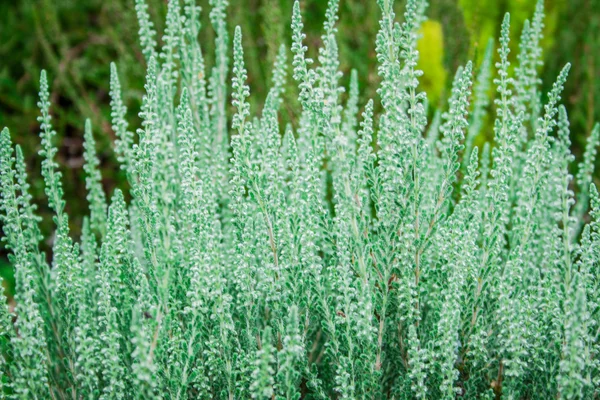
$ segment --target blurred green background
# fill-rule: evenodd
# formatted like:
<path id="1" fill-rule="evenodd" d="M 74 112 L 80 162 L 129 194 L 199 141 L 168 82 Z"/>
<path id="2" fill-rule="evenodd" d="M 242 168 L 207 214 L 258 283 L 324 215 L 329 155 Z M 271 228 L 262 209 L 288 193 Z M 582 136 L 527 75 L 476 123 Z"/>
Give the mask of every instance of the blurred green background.
<path id="1" fill-rule="evenodd" d="M 45 68 L 50 76 L 53 120 L 58 133 L 59 155 L 67 204 L 74 235 L 78 235 L 81 218 L 87 211 L 82 152 L 83 120 L 91 117 L 99 149 L 105 190 L 110 194 L 115 186 L 126 186 L 124 176 L 119 172 L 111 147 L 114 137 L 109 120 L 109 62 L 117 63 L 132 128 L 139 125 L 137 114 L 142 94 L 145 67 L 137 36 L 138 26 L 132 0 L 17 0 L 0 2 L 0 127 L 9 126 L 14 141 L 22 145 L 28 161 L 33 194 L 44 218 L 42 229 L 46 238 L 51 238 L 52 225 L 40 178 L 39 142 L 36 104 L 40 69 Z M 488 39 L 497 37 L 504 12 L 511 12 L 512 60 L 516 59 L 518 38 L 525 19 L 532 17 L 535 0 L 431 0 L 419 47 L 421 54 L 420 67 L 425 73 L 420 87 L 428 93 L 432 108 L 444 104 L 452 75 L 458 66 L 471 59 L 478 65 Z M 543 45 L 545 63 L 541 74 L 545 92 L 566 61 L 572 62 L 573 66 L 563 98 L 568 108 L 572 126 L 573 151 L 579 160 L 587 136 L 594 122 L 600 119 L 600 85 L 597 80 L 600 75 L 600 0 L 546 0 L 546 15 Z M 229 31 L 237 24 L 243 28 L 245 51 L 254 108 L 261 104 L 268 86 L 272 61 L 280 44 L 290 42 L 291 0 L 231 0 L 229 11 Z M 341 0 L 338 42 L 346 86 L 350 68 L 357 69 L 361 84 L 361 105 L 374 96 L 378 80 L 376 72 L 374 41 L 378 26 L 379 11 L 375 0 Z M 303 0 L 302 4 L 310 56 L 316 58 L 327 1 L 323 0 Z M 212 65 L 212 41 L 215 35 L 208 21 L 209 0 L 199 0 L 203 10 L 201 39 L 208 67 Z M 166 0 L 147 0 L 158 33 L 163 32 Z M 12 288 L 12 273 L 5 254 L 0 249 L 0 274 L 6 277 L 9 294 Z M 291 93 L 284 112 L 291 118 L 296 106 Z M 401 19 L 404 3 L 397 0 L 397 14 Z M 491 128 L 483 134 L 491 138 Z M 48 241 L 42 246 L 48 250 Z"/>

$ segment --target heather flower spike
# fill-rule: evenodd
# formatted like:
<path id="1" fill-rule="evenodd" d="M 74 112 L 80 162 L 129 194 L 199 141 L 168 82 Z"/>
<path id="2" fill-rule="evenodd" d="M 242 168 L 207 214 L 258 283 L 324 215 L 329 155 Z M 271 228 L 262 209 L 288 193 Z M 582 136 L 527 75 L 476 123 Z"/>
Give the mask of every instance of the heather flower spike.
<path id="1" fill-rule="evenodd" d="M 379 79 L 376 99 L 363 99 L 363 84 L 370 81 L 354 69 L 345 77 L 337 45 L 339 0 L 328 0 L 319 48 L 309 52 L 301 1 L 292 2 L 291 35 L 272 59 L 271 87 L 261 107 L 250 107 L 251 85 L 244 52 L 250 45 L 240 27 L 228 28 L 227 0 L 209 0 L 210 10 L 201 10 L 193 0 L 168 1 L 165 28 L 159 40 L 145 0 L 134 1 L 146 74 L 138 126 L 129 126 L 116 64 L 110 64 L 111 125 L 115 135 L 114 153 L 129 182 L 130 192 L 105 193 L 94 131 L 88 119 L 83 126 L 85 180 L 90 211 L 88 216 L 70 215 L 63 191 L 61 157 L 51 116 L 50 83 L 45 72 L 40 75 L 40 153 L 43 184 L 54 223 L 53 235 L 43 239 L 28 177 L 26 157 L 5 128 L 0 135 L 0 219 L 16 282 L 14 310 L 4 302 L 0 310 L 0 397 L 26 399 L 454 399 L 594 399 L 600 397 L 600 276 L 600 197 L 593 180 L 600 125 L 593 128 L 574 179 L 568 115 L 560 99 L 570 65 L 565 66 L 547 95 L 541 95 L 540 69 L 545 18 L 542 0 L 521 32 L 517 56 L 510 57 L 510 15 L 503 18 L 497 43 L 489 42 L 481 60 L 465 63 L 457 70 L 445 103 L 431 113 L 421 81 L 417 44 L 428 1 L 408 0 L 401 19 L 393 0 L 375 0 L 381 12 L 379 30 L 373 44 Z M 205 57 L 200 29 L 213 29 L 214 54 Z M 49 258 L 39 249 L 42 239 L 53 248 Z M 200 26 L 206 11 L 210 26 Z"/>

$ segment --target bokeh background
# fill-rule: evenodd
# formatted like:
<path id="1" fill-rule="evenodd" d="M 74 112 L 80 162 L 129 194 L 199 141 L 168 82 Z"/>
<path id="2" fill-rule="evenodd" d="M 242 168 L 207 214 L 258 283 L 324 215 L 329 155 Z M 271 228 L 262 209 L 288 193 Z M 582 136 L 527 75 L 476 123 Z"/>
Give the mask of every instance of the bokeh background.
<path id="1" fill-rule="evenodd" d="M 105 190 L 110 194 L 115 186 L 126 187 L 125 177 L 119 172 L 112 150 L 113 133 L 110 127 L 109 88 L 109 62 L 117 63 L 132 128 L 140 125 L 137 113 L 141 101 L 145 67 L 137 35 L 138 26 L 134 9 L 134 0 L 0 0 L 0 127 L 9 126 L 14 141 L 22 146 L 27 157 L 34 198 L 44 219 L 42 229 L 48 241 L 41 245 L 48 251 L 53 229 L 40 176 L 39 142 L 36 104 L 40 69 L 47 69 L 51 82 L 52 114 L 58 137 L 60 163 L 72 232 L 78 235 L 81 218 L 87 211 L 82 151 L 84 118 L 91 118 L 98 145 Z M 512 62 L 516 59 L 518 38 L 525 19 L 531 18 L 537 0 L 430 0 L 429 19 L 423 26 L 419 47 L 421 57 L 419 67 L 425 72 L 420 87 L 428 93 L 431 109 L 444 105 L 452 76 L 457 67 L 470 59 L 479 64 L 488 39 L 497 37 L 504 12 L 511 12 Z M 549 88 L 561 67 L 569 60 L 573 65 L 563 98 L 571 118 L 573 151 L 579 161 L 587 137 L 595 121 L 600 120 L 600 0 L 547 0 L 543 48 L 544 67 L 541 71 L 544 92 Z M 272 61 L 280 44 L 289 44 L 292 0 L 229 0 L 229 31 L 236 25 L 242 26 L 253 108 L 259 107 L 268 88 Z M 361 104 L 376 96 L 377 81 L 374 41 L 378 28 L 379 11 L 375 0 L 341 0 L 338 42 L 345 86 L 351 68 L 357 69 L 361 85 Z M 302 4 L 310 56 L 316 57 L 327 0 L 303 0 Z M 209 0 L 198 0 L 203 9 L 201 38 L 208 67 L 212 65 L 212 45 L 214 33 L 208 21 Z M 159 37 L 163 29 L 167 5 L 165 0 L 147 0 Z M 0 245 L 0 274 L 4 277 L 9 297 L 13 286 L 12 270 Z M 293 119 L 297 105 L 293 88 L 290 88 L 283 118 Z M 402 0 L 397 0 L 397 15 L 401 18 L 404 5 Z M 490 125 L 478 141 L 492 138 Z"/>

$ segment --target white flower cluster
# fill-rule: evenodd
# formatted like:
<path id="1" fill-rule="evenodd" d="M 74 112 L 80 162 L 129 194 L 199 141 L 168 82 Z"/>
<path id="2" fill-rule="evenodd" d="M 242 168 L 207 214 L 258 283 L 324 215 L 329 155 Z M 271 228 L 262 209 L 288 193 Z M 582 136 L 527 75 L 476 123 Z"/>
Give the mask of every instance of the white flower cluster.
<path id="1" fill-rule="evenodd" d="M 306 56 L 300 1 L 293 3 L 291 55 L 282 46 L 274 64 L 272 86 L 261 111 L 251 110 L 241 28 L 236 27 L 231 47 L 226 20 L 227 0 L 211 0 L 210 20 L 215 34 L 214 66 L 207 69 L 199 40 L 200 10 L 193 0 L 170 0 L 161 49 L 144 0 L 135 0 L 147 76 L 140 114 L 142 123 L 135 134 L 129 130 L 116 67 L 111 65 L 110 91 L 116 155 L 128 177 L 131 201 L 118 189 L 107 206 L 90 122 L 85 121 L 85 169 L 90 215 L 84 220 L 80 242 L 72 240 L 56 155 L 46 74 L 41 73 L 40 106 L 42 172 L 56 227 L 51 265 L 39 248 L 41 237 L 20 147 L 13 148 L 7 128 L 0 135 L 1 220 L 16 276 L 15 311 L 0 301 L 0 397 L 23 399 L 391 399 L 436 398 L 503 399 L 598 398 L 600 391 L 600 196 L 591 182 L 600 126 L 595 127 L 573 183 L 568 118 L 559 98 L 570 66 L 564 67 L 548 96 L 541 96 L 539 73 L 544 16 L 543 1 L 539 1 L 531 23 L 525 23 L 514 73 L 509 64 L 509 15 L 503 21 L 495 72 L 493 42 L 478 65 L 469 62 L 457 70 L 447 106 L 428 122 L 426 94 L 419 90 L 417 39 L 427 6 L 426 0 L 408 0 L 402 24 L 395 21 L 394 0 L 376 0 L 381 9 L 380 29 L 375 42 L 379 78 L 378 98 L 361 103 L 357 72 L 351 74 L 347 97 L 342 86 L 337 41 L 338 0 L 329 0 L 316 68 Z M 298 109 L 290 122 L 281 114 L 286 92 L 298 94 Z M 489 124 L 493 120 L 494 141 L 478 149 L 475 140 Z M 493 84 L 497 92 L 493 102 L 489 98 Z"/>

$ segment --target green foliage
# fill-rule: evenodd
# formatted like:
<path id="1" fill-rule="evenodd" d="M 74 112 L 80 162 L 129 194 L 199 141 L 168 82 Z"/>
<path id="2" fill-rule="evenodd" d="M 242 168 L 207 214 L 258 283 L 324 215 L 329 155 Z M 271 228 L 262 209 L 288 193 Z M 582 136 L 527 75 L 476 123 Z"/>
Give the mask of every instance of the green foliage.
<path id="1" fill-rule="evenodd" d="M 138 41 L 140 26 L 136 21 L 136 2 L 132 0 L 74 2 L 70 0 L 5 1 L 0 6 L 0 55 L 0 126 L 20 127 L 13 140 L 22 147 L 32 183 L 31 194 L 43 219 L 39 227 L 46 237 L 53 233 L 52 214 L 46 204 L 39 163 L 34 156 L 39 147 L 35 122 L 39 67 L 43 65 L 53 79 L 49 89 L 52 102 L 61 106 L 53 111 L 58 153 L 56 159 L 64 176 L 63 187 L 72 235 L 79 238 L 83 216 L 88 210 L 83 153 L 83 118 L 91 119 L 96 138 L 104 188 L 110 192 L 116 187 L 127 187 L 127 173 L 119 167 L 119 152 L 113 155 L 110 141 L 114 138 L 109 93 L 106 85 L 110 70 L 105 66 L 113 60 L 119 70 L 122 102 L 127 106 L 123 119 L 132 127 L 139 127 L 138 111 L 144 79 L 145 48 Z M 419 42 L 419 69 L 425 72 L 420 82 L 421 89 L 428 92 L 430 117 L 448 99 L 453 72 L 469 57 L 478 71 L 487 41 L 495 35 L 504 11 L 510 11 L 513 18 L 511 30 L 513 60 L 518 53 L 516 42 L 525 19 L 531 18 L 537 0 L 486 1 L 438 0 L 431 3 Z M 542 42 L 544 64 L 541 94 L 547 92 L 555 76 L 568 60 L 574 64 L 563 98 L 571 119 L 573 152 L 579 161 L 584 152 L 586 136 L 600 116 L 598 85 L 592 84 L 598 73 L 600 43 L 597 39 L 598 21 L 594 1 L 586 0 L 559 1 L 547 0 Z M 228 14 L 230 35 L 235 25 L 241 25 L 246 43 L 246 67 L 253 94 L 248 100 L 252 107 L 261 108 L 269 88 L 271 69 L 281 44 L 281 39 L 290 35 L 289 17 L 294 3 L 288 0 L 236 0 L 231 2 Z M 340 2 L 337 44 L 343 85 L 347 87 L 351 69 L 356 69 L 361 89 L 361 99 L 375 98 L 378 79 L 372 41 L 378 29 L 378 7 L 375 1 L 347 0 Z M 186 51 L 179 57 L 195 57 L 196 61 L 186 71 L 180 70 L 183 80 L 197 75 L 207 80 L 213 61 L 215 32 L 211 29 L 209 0 L 181 1 L 182 14 L 195 21 L 191 31 L 200 35 L 199 43 L 184 47 Z M 307 36 L 305 43 L 318 44 L 327 6 L 327 1 L 305 0 L 302 5 Z M 165 0 L 147 0 L 148 27 L 155 31 L 149 38 L 160 45 L 163 36 L 168 5 Z M 299 114 L 296 89 L 287 81 L 281 114 L 293 122 Z M 490 119 L 485 119 L 483 130 L 473 143 L 481 148 L 486 140 L 492 140 Z M 399 16 L 405 0 L 395 2 L 394 9 Z M 7 263 L 7 251 L 0 249 L 0 262 Z M 312 45 L 307 55 L 316 59 L 316 46 Z M 50 251 L 51 243 L 41 242 L 43 251 Z M 446 74 L 445 84 L 438 77 Z M 199 7 L 188 8 L 195 2 Z"/>
<path id="2" fill-rule="evenodd" d="M 131 200 L 116 188 L 107 206 L 91 122 L 85 121 L 84 165 L 89 210 L 77 242 L 72 238 L 51 117 L 48 80 L 44 70 L 40 79 L 40 131 L 43 180 L 55 227 L 50 267 L 41 249 L 40 219 L 32 202 L 23 152 L 13 145 L 7 128 L 0 134 L 1 221 L 16 280 L 14 311 L 5 301 L 0 308 L 0 393 L 9 398 L 139 399 L 158 398 L 352 399 L 471 398 L 599 398 L 600 378 L 599 298 L 600 198 L 592 180 L 600 127 L 593 130 L 573 187 L 570 123 L 560 100 L 570 66 L 564 66 L 542 105 L 540 78 L 543 3 L 539 1 L 532 22 L 524 25 L 515 69 L 511 69 L 509 14 L 502 21 L 496 72 L 492 74 L 493 44 L 489 44 L 479 68 L 469 61 L 456 71 L 447 104 L 428 122 L 426 93 L 422 89 L 418 41 L 428 4 L 423 0 L 408 0 L 401 24 L 392 0 L 377 0 L 381 15 L 375 46 L 378 68 L 377 100 L 368 99 L 361 114 L 360 68 L 351 72 L 347 90 L 342 84 L 338 27 L 339 1 L 328 1 L 316 65 L 310 57 L 301 4 L 296 0 L 291 9 L 292 90 L 285 45 L 272 52 L 271 87 L 260 110 L 252 99 L 241 26 L 236 27 L 230 44 L 226 0 L 212 0 L 208 15 L 214 35 L 214 53 L 206 64 L 200 39 L 201 13 L 193 1 L 169 1 L 164 33 L 159 47 L 146 3 L 135 1 L 141 45 L 148 68 L 136 134 L 130 133 L 116 65 L 110 65 L 110 90 L 115 151 L 129 183 Z M 494 140 L 480 150 L 475 144 L 487 121 L 493 121 Z M 291 118 L 285 113 L 291 92 L 301 107 Z M 488 96 L 493 82 L 496 92 L 492 108 Z M 591 222 L 583 222 L 589 201 Z"/>

